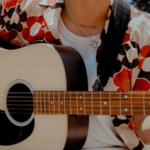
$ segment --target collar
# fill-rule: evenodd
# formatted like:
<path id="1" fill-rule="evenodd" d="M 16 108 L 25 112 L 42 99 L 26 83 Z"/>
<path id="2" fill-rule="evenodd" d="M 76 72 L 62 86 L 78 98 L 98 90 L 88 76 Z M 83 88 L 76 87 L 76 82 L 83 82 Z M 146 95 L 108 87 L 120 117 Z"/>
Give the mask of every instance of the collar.
<path id="1" fill-rule="evenodd" d="M 39 5 L 44 6 L 46 6 L 47 7 L 45 11 L 43 12 L 43 16 L 48 27 L 50 31 L 55 39 L 59 39 L 58 24 L 60 17 L 62 9 L 64 5 L 64 0 L 41 0 L 43 1 L 39 2 Z M 105 25 L 105 32 L 107 32 L 107 29 L 109 24 L 109 20 L 111 12 L 111 7 L 110 8 L 108 12 L 107 19 Z M 109 0 L 111 1 L 111 5 L 110 6 L 112 6 L 113 2 L 113 0 Z"/>
<path id="2" fill-rule="evenodd" d="M 57 3 L 64 3 L 64 0 L 42 0 L 40 3 L 39 1 L 39 5 L 46 6 L 53 6 Z"/>
<path id="3" fill-rule="evenodd" d="M 42 6 L 47 6 L 46 10 L 43 12 L 43 16 L 48 27 L 50 31 L 55 39 L 59 39 L 58 26 L 58 24 L 62 8 L 64 4 L 64 0 L 43 0 L 38 4 Z"/>

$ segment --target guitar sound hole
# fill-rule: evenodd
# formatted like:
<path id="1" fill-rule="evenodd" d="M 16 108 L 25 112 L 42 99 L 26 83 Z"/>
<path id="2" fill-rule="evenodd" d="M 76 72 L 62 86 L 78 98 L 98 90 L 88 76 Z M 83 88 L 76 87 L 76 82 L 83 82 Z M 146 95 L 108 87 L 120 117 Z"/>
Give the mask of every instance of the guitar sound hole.
<path id="1" fill-rule="evenodd" d="M 15 121 L 23 123 L 21 122 L 23 122 L 27 121 L 31 116 L 33 112 L 33 101 L 32 94 L 29 88 L 25 85 L 21 83 L 20 83 L 13 85 L 10 89 L 7 96 L 7 108 L 10 115 Z"/>

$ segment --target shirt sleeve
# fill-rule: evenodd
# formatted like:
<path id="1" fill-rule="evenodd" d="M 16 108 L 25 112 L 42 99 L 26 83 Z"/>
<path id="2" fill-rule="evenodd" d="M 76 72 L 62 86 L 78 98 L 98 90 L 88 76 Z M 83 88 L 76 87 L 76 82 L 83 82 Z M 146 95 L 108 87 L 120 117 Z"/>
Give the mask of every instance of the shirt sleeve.
<path id="1" fill-rule="evenodd" d="M 47 8 L 40 5 L 39 4 L 40 0 L 35 0 L 37 1 L 31 0 L 0 0 L 0 38 L 10 43 L 21 47 L 24 46 L 38 42 L 52 42 L 54 39 L 47 26 L 44 19 L 43 14 L 43 13 Z"/>
<path id="2" fill-rule="evenodd" d="M 121 87 L 127 87 L 126 85 L 128 85 L 128 89 L 119 89 L 124 91 L 129 90 L 139 90 L 146 91 L 150 90 L 150 41 L 150 15 L 146 13 L 140 12 L 139 10 L 133 9 L 132 8 L 131 15 L 131 19 L 129 22 L 128 27 L 126 31 L 122 45 L 122 49 L 119 54 L 117 59 L 121 62 L 122 66 L 121 70 L 116 74 L 118 80 L 122 75 L 122 82 L 120 83 Z M 123 78 L 125 75 L 127 79 Z M 117 75 L 119 74 L 120 76 Z"/>
<path id="3" fill-rule="evenodd" d="M 128 29 L 128 31 L 130 35 L 130 44 L 128 45 L 132 45 L 132 53 L 129 49 L 127 54 L 129 62 L 131 62 L 130 60 L 132 60 L 132 72 L 131 78 L 132 90 L 134 90 L 149 91 L 150 89 L 150 16 L 148 13 L 144 13 L 139 11 L 135 9 L 133 13 L 132 14 L 132 20 Z"/>

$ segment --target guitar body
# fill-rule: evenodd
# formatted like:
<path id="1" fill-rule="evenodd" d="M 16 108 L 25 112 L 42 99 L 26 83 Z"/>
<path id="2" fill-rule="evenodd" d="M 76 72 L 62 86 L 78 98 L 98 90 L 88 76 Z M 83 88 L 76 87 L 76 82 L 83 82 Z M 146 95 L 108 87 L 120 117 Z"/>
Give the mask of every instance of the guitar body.
<path id="1" fill-rule="evenodd" d="M 83 90 L 83 91 L 87 90 L 87 84 L 86 73 L 83 62 L 78 53 L 74 49 L 69 50 L 65 47 L 59 46 L 53 46 L 45 44 L 36 44 L 29 46 L 25 47 L 18 50 L 12 50 L 10 51 L 2 49 L 0 51 L 0 84 L 0 116 L 1 120 L 0 125 L 0 149 L 7 150 L 27 149 L 38 150 L 46 150 L 48 149 L 53 150 L 74 149 L 70 147 L 73 146 L 76 148 L 81 148 L 85 142 L 88 129 L 88 116 L 84 116 L 78 117 L 79 116 L 56 115 L 44 115 L 38 114 L 34 115 L 32 109 L 28 121 L 22 119 L 20 124 L 19 122 L 19 118 L 16 122 L 7 112 L 9 108 L 7 107 L 9 99 L 8 92 L 24 92 L 20 85 L 25 84 L 30 88 L 28 90 L 30 91 L 32 96 L 32 91 L 52 91 Z M 79 136 L 79 133 L 82 133 L 80 140 L 75 140 L 73 139 Z M 11 88 L 18 83 L 18 86 L 15 88 Z M 79 126 L 83 127 L 83 133 L 81 129 Z M 81 67 L 79 69 L 77 64 Z M 24 116 L 20 116 L 21 119 Z M 76 127 L 73 125 L 77 125 Z"/>

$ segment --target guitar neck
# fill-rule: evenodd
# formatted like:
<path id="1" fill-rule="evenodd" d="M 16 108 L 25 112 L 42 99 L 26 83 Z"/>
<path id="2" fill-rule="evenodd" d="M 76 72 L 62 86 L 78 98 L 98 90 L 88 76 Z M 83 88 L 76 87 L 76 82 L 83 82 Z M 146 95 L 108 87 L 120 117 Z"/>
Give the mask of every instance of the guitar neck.
<path id="1" fill-rule="evenodd" d="M 34 113 L 37 114 L 54 114 L 59 115 L 57 114 L 78 115 L 149 115 L 150 113 L 150 99 L 149 101 L 150 93 L 148 92 L 143 91 L 117 92 L 111 92 L 91 91 L 34 91 L 33 94 L 33 103 Z"/>

